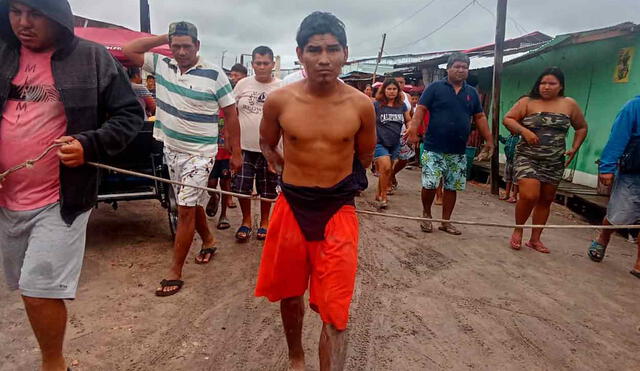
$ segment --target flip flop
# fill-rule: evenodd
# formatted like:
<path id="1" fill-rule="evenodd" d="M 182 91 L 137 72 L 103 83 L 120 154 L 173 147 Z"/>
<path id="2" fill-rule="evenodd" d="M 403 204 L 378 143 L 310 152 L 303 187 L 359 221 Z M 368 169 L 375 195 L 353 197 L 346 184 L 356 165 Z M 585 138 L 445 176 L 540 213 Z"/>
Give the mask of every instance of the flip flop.
<path id="1" fill-rule="evenodd" d="M 637 278 L 639 278 L 640 280 L 640 271 L 632 270 L 631 269 L 630 274 L 631 274 Z"/>
<path id="2" fill-rule="evenodd" d="M 221 218 L 218 223 L 216 228 L 219 230 L 225 230 L 230 228 L 231 226 L 229 220 L 226 218 Z"/>
<path id="3" fill-rule="evenodd" d="M 551 251 L 547 248 L 540 242 L 535 243 L 527 242 L 525 245 L 528 247 L 533 249 L 541 253 L 549 254 L 550 252 Z"/>
<path id="4" fill-rule="evenodd" d="M 447 225 L 443 225 L 438 228 L 440 230 L 452 235 L 460 235 L 463 233 L 460 231 L 454 226 L 450 224 Z"/>
<path id="5" fill-rule="evenodd" d="M 181 280 L 168 280 L 164 279 L 160 282 L 161 288 L 155 291 L 155 295 L 160 297 L 164 297 L 173 295 L 180 291 L 185 281 Z M 168 291 L 164 291 L 165 286 L 166 287 L 172 287 L 170 286 L 174 286 L 178 288 Z"/>
<path id="6" fill-rule="evenodd" d="M 235 235 L 237 242 L 246 242 L 250 239 L 252 231 L 250 227 L 242 225 L 237 231 Z"/>
<path id="7" fill-rule="evenodd" d="M 510 245 L 511 249 L 516 250 L 520 250 L 522 246 L 522 236 L 518 239 L 516 239 L 516 237 L 512 235 L 510 242 Z"/>
<path id="8" fill-rule="evenodd" d="M 607 247 L 601 244 L 594 240 L 591 244 L 588 250 L 588 255 L 591 260 L 595 262 L 600 262 L 604 259 L 606 250 Z"/>
<path id="9" fill-rule="evenodd" d="M 209 202 L 206 207 L 205 211 L 208 217 L 213 217 L 217 214 L 220 202 L 220 198 L 218 194 L 214 193 L 211 197 L 211 198 Z M 214 201 L 215 199 L 215 202 L 211 202 Z"/>
<path id="10" fill-rule="evenodd" d="M 200 265 L 209 263 L 213 257 L 213 256 L 217 250 L 217 248 L 213 247 L 211 248 L 205 248 L 201 249 L 195 259 L 195 263 Z M 209 254 L 209 259 L 205 260 L 207 254 Z M 198 258 L 202 258 L 199 261 Z"/>
<path id="11" fill-rule="evenodd" d="M 237 208 L 237 204 L 235 202 L 231 202 L 227 207 L 231 209 Z"/>
<path id="12" fill-rule="evenodd" d="M 262 241 L 266 239 L 267 233 L 268 232 L 267 228 L 259 228 L 256 233 L 256 239 L 260 241 Z"/>

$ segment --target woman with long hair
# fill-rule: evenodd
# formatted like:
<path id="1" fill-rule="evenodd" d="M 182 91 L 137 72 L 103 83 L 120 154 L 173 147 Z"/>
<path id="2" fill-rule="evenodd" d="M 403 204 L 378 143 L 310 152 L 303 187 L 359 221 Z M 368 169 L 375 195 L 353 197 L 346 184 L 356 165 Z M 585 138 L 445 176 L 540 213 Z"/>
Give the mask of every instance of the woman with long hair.
<path id="1" fill-rule="evenodd" d="M 373 97 L 373 89 L 371 85 L 370 84 L 366 84 L 363 90 L 363 93 L 369 97 L 372 101 L 376 101 L 375 100 Z"/>
<path id="2" fill-rule="evenodd" d="M 376 200 L 380 202 L 379 207 L 384 208 L 388 207 L 387 193 L 389 189 L 392 171 L 392 162 L 398 158 L 400 150 L 401 131 L 404 124 L 410 121 L 410 116 L 402 96 L 399 83 L 392 79 L 387 79 L 378 90 L 374 104 L 377 120 L 377 143 L 374 155 L 375 166 L 379 174 L 378 190 Z"/>
<path id="3" fill-rule="evenodd" d="M 574 99 L 564 96 L 565 86 L 565 78 L 563 73 L 558 67 L 550 67 L 543 71 L 536 81 L 529 95 L 520 99 L 505 116 L 503 123 L 512 134 L 519 134 L 524 139 L 516 146 L 515 172 L 520 194 L 516 207 L 515 222 L 519 225 L 525 224 L 533 212 L 532 223 L 536 225 L 546 224 L 555 195 L 565 169 L 572 161 L 587 135 L 587 124 L 580 108 Z M 550 253 L 549 249 L 539 240 L 543 229 L 537 228 L 532 230 L 530 240 L 525 245 L 541 253 Z M 522 244 L 523 229 L 517 227 L 512 234 L 510 245 L 512 249 L 519 250 Z M 573 143 L 570 149 L 566 149 L 566 136 L 570 125 L 575 131 Z"/>

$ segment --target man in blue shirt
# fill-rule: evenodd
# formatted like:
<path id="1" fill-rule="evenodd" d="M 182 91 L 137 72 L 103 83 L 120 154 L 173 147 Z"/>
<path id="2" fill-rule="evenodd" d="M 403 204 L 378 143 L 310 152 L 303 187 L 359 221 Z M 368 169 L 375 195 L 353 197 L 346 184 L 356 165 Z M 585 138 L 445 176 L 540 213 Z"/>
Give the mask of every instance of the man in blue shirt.
<path id="1" fill-rule="evenodd" d="M 627 225 L 636 224 L 640 219 L 640 163 L 638 159 L 640 155 L 640 95 L 625 104 L 615 119 L 608 142 L 603 150 L 599 164 L 600 182 L 607 186 L 611 185 L 615 173 L 617 173 L 607 209 L 607 214 L 603 222 L 604 225 Z M 592 261 L 601 262 L 604 258 L 606 249 L 614 230 L 603 230 L 590 246 L 588 254 Z M 638 244 L 638 253 L 634 269 L 629 272 L 640 279 L 640 238 Z M 636 159 L 623 167 L 621 159 L 626 156 Z"/>
<path id="2" fill-rule="evenodd" d="M 486 142 L 484 151 L 493 152 L 494 145 L 486 117 L 483 111 L 477 91 L 466 83 L 469 71 L 470 59 L 463 53 L 453 53 L 449 58 L 447 64 L 447 78 L 430 84 L 420 98 L 407 135 L 410 142 L 418 143 L 417 130 L 427 110 L 430 114 L 429 126 L 424 139 L 424 149 L 421 160 L 422 164 L 422 191 L 423 217 L 432 218 L 431 207 L 441 178 L 444 184 L 443 207 L 442 219 L 449 220 L 455 206 L 458 191 L 464 191 L 466 183 L 466 145 L 471 129 L 471 122 L 474 121 Z M 460 235 L 460 231 L 450 223 L 443 223 L 439 229 L 449 234 Z M 434 230 L 431 222 L 422 222 L 421 229 L 428 234 Z"/>

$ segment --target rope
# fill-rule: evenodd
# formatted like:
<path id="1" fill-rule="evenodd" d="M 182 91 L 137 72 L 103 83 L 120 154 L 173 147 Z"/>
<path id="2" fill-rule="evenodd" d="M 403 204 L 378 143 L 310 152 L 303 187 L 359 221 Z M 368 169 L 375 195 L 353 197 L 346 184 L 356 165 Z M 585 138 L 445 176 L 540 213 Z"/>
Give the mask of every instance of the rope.
<path id="1" fill-rule="evenodd" d="M 16 172 L 24 168 L 30 168 L 34 166 L 34 164 L 40 161 L 52 150 L 65 144 L 66 143 L 55 143 L 46 148 L 40 155 L 33 159 L 28 160 L 5 171 L 0 174 L 0 187 L 1 189 L 1 184 L 8 175 L 12 173 Z"/>
<path id="2" fill-rule="evenodd" d="M 449 220 L 433 218 L 415 217 L 405 215 L 391 214 L 365 210 L 356 210 L 357 214 L 379 217 L 407 220 L 457 224 L 462 225 L 479 226 L 501 228 L 517 228 L 528 229 L 533 228 L 556 229 L 597 229 L 602 230 L 611 229 L 615 230 L 620 229 L 640 229 L 640 225 L 576 225 L 518 225 L 512 224 L 469 221 Z M 127 175 L 135 176 L 169 184 L 185 187 L 190 187 L 210 192 L 258 201 L 274 202 L 277 200 L 271 199 L 263 198 L 258 195 L 248 195 L 231 192 L 205 187 L 187 184 L 167 179 L 99 163 L 93 162 L 86 162 L 87 165 Z M 41 160 L 52 150 L 57 147 L 64 145 L 64 143 L 57 143 L 46 148 L 44 152 L 34 159 L 28 160 L 5 171 L 0 174 L 0 184 L 10 174 L 25 168 L 31 168 L 37 162 Z"/>

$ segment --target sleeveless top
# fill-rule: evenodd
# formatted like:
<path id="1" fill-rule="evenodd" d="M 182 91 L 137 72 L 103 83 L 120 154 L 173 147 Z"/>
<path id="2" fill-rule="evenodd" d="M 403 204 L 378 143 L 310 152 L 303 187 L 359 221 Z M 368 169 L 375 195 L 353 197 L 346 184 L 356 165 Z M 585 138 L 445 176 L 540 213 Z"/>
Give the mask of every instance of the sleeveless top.
<path id="1" fill-rule="evenodd" d="M 562 113 L 538 112 L 527 116 L 522 121 L 522 125 L 537 135 L 540 141 L 540 145 L 529 145 L 525 140 L 521 140 L 517 147 L 517 156 L 524 156 L 535 160 L 564 161 L 564 154 L 566 151 L 566 136 L 571 123 L 570 117 Z"/>

